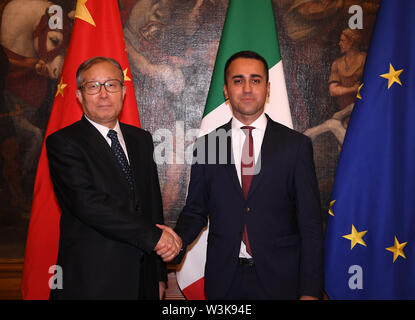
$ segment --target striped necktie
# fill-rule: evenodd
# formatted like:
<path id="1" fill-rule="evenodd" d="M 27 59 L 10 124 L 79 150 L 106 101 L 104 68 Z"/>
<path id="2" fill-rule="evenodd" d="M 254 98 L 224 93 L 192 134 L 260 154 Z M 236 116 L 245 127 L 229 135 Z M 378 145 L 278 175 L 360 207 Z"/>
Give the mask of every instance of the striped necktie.
<path id="1" fill-rule="evenodd" d="M 117 132 L 114 130 L 109 130 L 108 134 L 107 135 L 111 140 L 111 148 L 114 154 L 118 161 L 126 179 L 128 182 L 130 186 L 130 190 L 134 192 L 134 186 L 131 169 L 130 167 L 126 156 L 118 139 Z"/>

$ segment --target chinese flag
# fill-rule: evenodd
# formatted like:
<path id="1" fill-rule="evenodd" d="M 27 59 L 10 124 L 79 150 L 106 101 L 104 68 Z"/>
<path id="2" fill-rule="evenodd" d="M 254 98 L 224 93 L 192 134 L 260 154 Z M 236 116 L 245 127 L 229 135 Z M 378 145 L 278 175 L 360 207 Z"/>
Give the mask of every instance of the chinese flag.
<path id="1" fill-rule="evenodd" d="M 72 33 L 57 91 L 49 120 L 45 138 L 52 133 L 79 120 L 83 113 L 75 95 L 76 87 L 76 71 L 79 65 L 85 60 L 95 56 L 105 56 L 117 60 L 123 68 L 125 77 L 125 84 L 127 88 L 123 110 L 119 117 L 120 121 L 131 125 L 140 126 L 139 118 L 131 75 L 123 37 L 122 28 L 117 0 L 78 0 Z M 49 272 L 50 267 L 56 264 L 58 250 L 60 210 L 54 194 L 52 183 L 50 179 L 48 162 L 45 145 L 43 144 L 36 175 L 31 215 L 27 239 L 22 282 L 22 293 L 23 299 L 48 299 L 50 291 L 49 280 L 53 275 L 53 268 Z"/>

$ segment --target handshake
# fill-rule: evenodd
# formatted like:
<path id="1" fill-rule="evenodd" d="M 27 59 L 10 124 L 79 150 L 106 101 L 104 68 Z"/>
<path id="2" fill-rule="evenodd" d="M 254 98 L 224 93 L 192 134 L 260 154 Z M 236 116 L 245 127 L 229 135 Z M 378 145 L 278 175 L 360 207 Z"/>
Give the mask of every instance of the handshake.
<path id="1" fill-rule="evenodd" d="M 182 240 L 170 227 L 163 225 L 156 224 L 156 226 L 162 230 L 162 234 L 160 239 L 154 249 L 159 256 L 161 257 L 164 262 L 170 262 L 178 255 L 182 248 Z"/>

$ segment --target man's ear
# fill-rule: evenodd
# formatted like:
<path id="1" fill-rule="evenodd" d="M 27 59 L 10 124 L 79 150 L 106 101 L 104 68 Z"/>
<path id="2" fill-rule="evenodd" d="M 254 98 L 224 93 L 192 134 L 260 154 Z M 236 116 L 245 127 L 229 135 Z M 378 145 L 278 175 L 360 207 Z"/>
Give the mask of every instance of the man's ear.
<path id="1" fill-rule="evenodd" d="M 228 100 L 228 96 L 227 87 L 225 83 L 224 88 L 224 93 L 225 101 Z"/>
<path id="2" fill-rule="evenodd" d="M 125 85 L 122 87 L 122 96 L 123 100 L 124 100 L 126 92 L 126 88 L 127 89 Z"/>
<path id="3" fill-rule="evenodd" d="M 81 91 L 79 89 L 77 90 L 76 91 L 76 96 L 81 105 L 82 105 L 83 99 Z"/>

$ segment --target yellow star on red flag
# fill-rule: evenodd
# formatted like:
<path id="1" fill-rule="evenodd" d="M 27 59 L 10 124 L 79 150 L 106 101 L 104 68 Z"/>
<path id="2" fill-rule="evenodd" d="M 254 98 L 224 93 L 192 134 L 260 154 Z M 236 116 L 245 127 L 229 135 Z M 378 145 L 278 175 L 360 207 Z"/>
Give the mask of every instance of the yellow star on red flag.
<path id="1" fill-rule="evenodd" d="M 94 26 L 95 27 L 96 26 L 94 21 L 87 7 L 86 6 L 86 2 L 89 0 L 78 0 L 77 3 L 76 7 L 75 18 L 78 18 Z"/>
<path id="2" fill-rule="evenodd" d="M 406 257 L 403 251 L 403 248 L 406 246 L 407 242 L 401 243 L 400 244 L 395 235 L 395 239 L 394 246 L 385 249 L 393 253 L 393 264 L 399 255 L 400 256 L 404 258 L 406 258 Z"/>
<path id="3" fill-rule="evenodd" d="M 61 77 L 61 79 L 58 85 L 57 86 L 57 90 L 55 96 L 56 97 L 59 93 L 62 97 L 64 96 L 63 89 L 67 87 L 67 84 L 63 83 L 63 77 Z"/>
<path id="4" fill-rule="evenodd" d="M 128 68 L 127 68 L 123 70 L 124 77 L 124 81 L 132 81 L 130 77 L 127 76 Z"/>
<path id="5" fill-rule="evenodd" d="M 389 72 L 381 75 L 379 76 L 388 79 L 388 90 L 395 82 L 402 86 L 402 84 L 399 78 L 400 74 L 402 73 L 404 69 L 401 69 L 396 71 L 392 65 L 390 62 Z"/>

